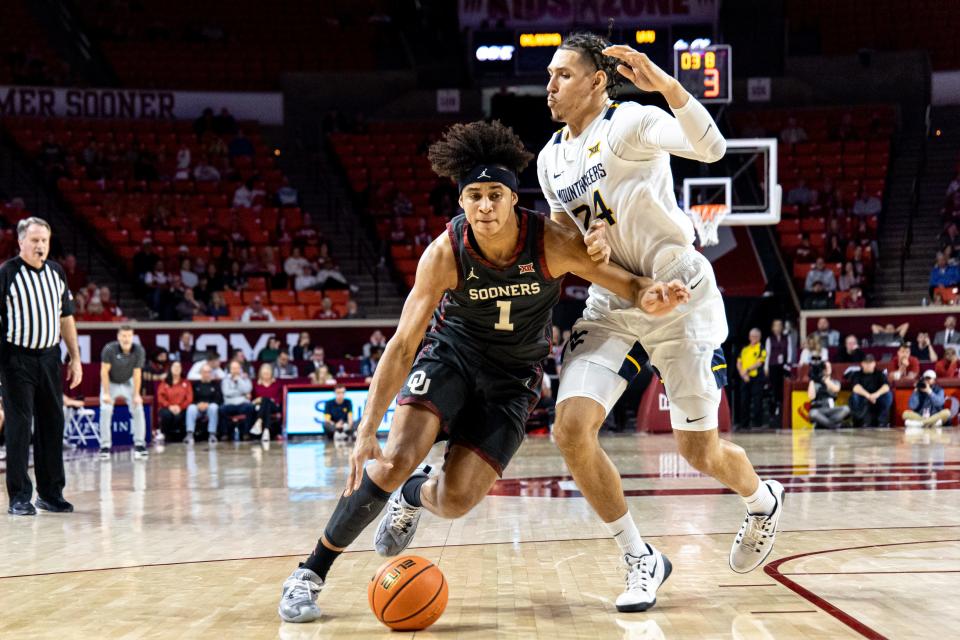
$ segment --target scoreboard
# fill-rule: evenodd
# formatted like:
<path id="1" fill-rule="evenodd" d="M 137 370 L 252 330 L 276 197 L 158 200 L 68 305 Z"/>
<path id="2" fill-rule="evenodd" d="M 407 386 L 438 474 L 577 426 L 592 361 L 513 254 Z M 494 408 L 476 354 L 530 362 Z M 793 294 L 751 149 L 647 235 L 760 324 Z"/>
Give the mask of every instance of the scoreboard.
<path id="1" fill-rule="evenodd" d="M 680 40 L 674 47 L 674 76 L 688 92 L 702 103 L 730 103 L 732 99 L 732 75 L 731 71 L 732 53 L 730 45 L 716 44 L 694 41 L 690 46 Z"/>

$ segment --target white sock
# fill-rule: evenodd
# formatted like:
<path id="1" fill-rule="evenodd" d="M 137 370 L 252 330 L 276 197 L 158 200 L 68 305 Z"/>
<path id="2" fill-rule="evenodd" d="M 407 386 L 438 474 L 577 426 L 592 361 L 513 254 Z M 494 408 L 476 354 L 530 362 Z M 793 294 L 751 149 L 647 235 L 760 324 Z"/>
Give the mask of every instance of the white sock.
<path id="1" fill-rule="evenodd" d="M 628 511 L 624 516 L 612 522 L 603 523 L 605 528 L 616 541 L 620 548 L 622 554 L 630 554 L 637 557 L 647 554 L 647 549 L 640 535 L 636 525 Z"/>
<path id="2" fill-rule="evenodd" d="M 748 513 L 752 515 L 768 515 L 772 513 L 776 506 L 776 499 L 772 493 L 765 484 L 761 481 L 756 491 L 751 496 L 742 497 L 747 507 Z"/>

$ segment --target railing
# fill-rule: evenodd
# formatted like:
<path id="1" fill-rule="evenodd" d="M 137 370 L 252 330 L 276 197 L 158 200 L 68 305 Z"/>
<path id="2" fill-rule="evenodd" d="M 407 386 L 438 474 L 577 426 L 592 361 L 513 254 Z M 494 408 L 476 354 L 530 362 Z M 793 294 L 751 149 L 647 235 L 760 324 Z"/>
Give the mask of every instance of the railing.
<path id="1" fill-rule="evenodd" d="M 911 199 L 908 216 L 907 227 L 901 246 L 900 267 L 900 291 L 905 292 L 905 284 L 906 262 L 910 254 L 914 237 L 914 222 L 919 210 L 921 179 L 926 172 L 927 152 L 932 124 L 932 105 L 927 105 L 925 112 L 925 120 L 924 135 L 920 149 L 920 156 L 917 169 L 917 174 L 912 183 L 911 194 Z"/>

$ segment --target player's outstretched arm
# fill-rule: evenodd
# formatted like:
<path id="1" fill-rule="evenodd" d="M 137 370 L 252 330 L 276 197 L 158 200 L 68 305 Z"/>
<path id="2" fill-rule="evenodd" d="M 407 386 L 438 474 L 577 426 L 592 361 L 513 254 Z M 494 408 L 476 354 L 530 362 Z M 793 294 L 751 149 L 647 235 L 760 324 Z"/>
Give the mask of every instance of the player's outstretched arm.
<path id="1" fill-rule="evenodd" d="M 634 305 L 652 315 L 663 315 L 689 300 L 690 292 L 684 284 L 678 281 L 667 283 L 657 282 L 648 277 L 633 275 L 615 263 L 594 261 L 578 233 L 550 221 L 545 221 L 545 256 L 550 273 L 556 278 L 571 272 L 609 290 L 623 298 L 633 301 Z"/>
<path id="2" fill-rule="evenodd" d="M 350 474 L 347 485 L 346 496 L 359 487 L 362 476 L 363 465 L 368 459 L 375 458 L 383 461 L 382 452 L 376 440 L 376 432 L 391 402 L 397 395 L 405 380 L 432 316 L 444 292 L 458 285 L 457 269 L 450 242 L 445 233 L 434 240 L 421 257 L 417 269 L 415 283 L 405 302 L 395 334 L 388 342 L 372 379 L 369 396 L 361 422 L 357 429 L 357 439 L 350 461 Z"/>
<path id="3" fill-rule="evenodd" d="M 665 150 L 672 154 L 708 163 L 717 161 L 725 154 L 726 142 L 707 110 L 683 88 L 681 84 L 651 61 L 647 55 L 625 45 L 615 45 L 604 50 L 604 55 L 619 59 L 618 72 L 643 91 L 662 93 L 674 114 L 675 119 L 658 109 L 645 110 L 647 116 L 638 128 L 639 142 Z M 663 115 L 654 117 L 658 113 Z"/>

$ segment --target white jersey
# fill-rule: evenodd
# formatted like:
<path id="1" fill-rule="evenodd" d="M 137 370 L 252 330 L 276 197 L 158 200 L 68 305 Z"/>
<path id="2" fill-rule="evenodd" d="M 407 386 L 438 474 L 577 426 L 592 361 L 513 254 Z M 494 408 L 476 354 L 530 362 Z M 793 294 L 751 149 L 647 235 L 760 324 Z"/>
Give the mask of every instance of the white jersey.
<path id="1" fill-rule="evenodd" d="M 566 127 L 555 134 L 539 154 L 537 168 L 541 188 L 553 212 L 564 211 L 574 220 L 583 234 L 595 219 L 603 219 L 609 226 L 605 235 L 612 249 L 611 260 L 634 274 L 655 277 L 655 267 L 661 267 L 678 251 L 691 247 L 695 237 L 692 221 L 677 205 L 670 163 L 670 153 L 701 160 L 715 160 L 722 156 L 725 143 L 703 107 L 691 98 L 682 109 L 676 110 L 677 120 L 660 108 L 632 103 L 610 103 L 578 137 L 571 138 Z M 631 303 L 593 284 L 587 304 L 588 310 L 600 313 L 631 307 Z M 690 115 L 696 127 L 709 123 L 701 139 L 711 144 L 711 151 L 695 150 L 682 131 L 690 126 Z M 684 123 L 677 123 L 682 114 L 688 118 Z"/>

